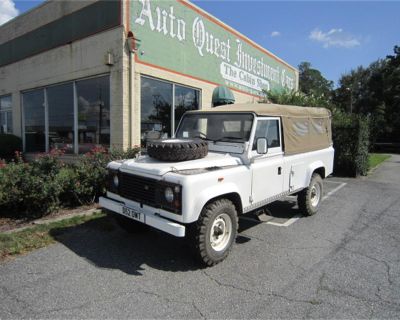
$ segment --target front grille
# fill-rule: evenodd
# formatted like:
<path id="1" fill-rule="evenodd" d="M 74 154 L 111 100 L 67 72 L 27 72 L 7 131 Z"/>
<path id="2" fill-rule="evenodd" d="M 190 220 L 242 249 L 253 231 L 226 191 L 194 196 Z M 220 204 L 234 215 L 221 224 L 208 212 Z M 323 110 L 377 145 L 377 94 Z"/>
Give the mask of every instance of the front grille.
<path id="1" fill-rule="evenodd" d="M 154 206 L 156 205 L 156 188 L 157 180 L 147 178 L 135 175 L 125 173 L 121 172 L 119 179 L 119 193 L 122 197 L 144 204 Z"/>

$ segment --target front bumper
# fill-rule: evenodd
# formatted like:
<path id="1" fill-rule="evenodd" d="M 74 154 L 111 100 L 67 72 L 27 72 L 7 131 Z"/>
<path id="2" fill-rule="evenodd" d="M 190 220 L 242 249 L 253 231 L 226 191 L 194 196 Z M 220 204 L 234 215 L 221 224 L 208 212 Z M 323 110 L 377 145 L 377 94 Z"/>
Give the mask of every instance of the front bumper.
<path id="1" fill-rule="evenodd" d="M 139 221 L 131 218 L 132 220 L 137 221 L 153 227 L 177 237 L 185 237 L 185 226 L 165 219 L 146 209 L 138 207 L 132 207 L 133 210 L 140 212 L 141 216 L 140 222 Z M 99 202 L 100 206 L 104 208 L 119 214 L 126 216 L 122 212 L 124 206 L 130 208 L 123 203 L 104 197 L 100 197 Z"/>

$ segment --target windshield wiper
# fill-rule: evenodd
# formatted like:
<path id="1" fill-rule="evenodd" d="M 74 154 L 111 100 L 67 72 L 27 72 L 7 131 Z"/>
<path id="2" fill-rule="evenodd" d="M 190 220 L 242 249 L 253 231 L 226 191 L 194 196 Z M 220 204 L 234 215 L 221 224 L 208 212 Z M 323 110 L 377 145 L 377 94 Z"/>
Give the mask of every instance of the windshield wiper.
<path id="1" fill-rule="evenodd" d="M 220 138 L 212 141 L 216 142 L 225 141 L 225 139 L 236 140 L 243 140 L 243 138 L 241 137 L 225 136 Z"/>
<path id="2" fill-rule="evenodd" d="M 204 133 L 203 137 L 202 135 L 197 135 L 192 138 L 199 138 L 203 140 L 210 141 L 216 142 L 215 141 L 215 140 L 208 138 Z"/>
<path id="3" fill-rule="evenodd" d="M 212 139 L 207 137 L 206 134 L 202 133 L 195 136 L 193 137 L 195 138 L 199 138 L 203 140 L 210 141 L 215 142 L 213 143 L 224 141 L 225 139 L 236 140 L 241 140 L 244 138 L 240 137 L 226 136 L 216 139 Z"/>

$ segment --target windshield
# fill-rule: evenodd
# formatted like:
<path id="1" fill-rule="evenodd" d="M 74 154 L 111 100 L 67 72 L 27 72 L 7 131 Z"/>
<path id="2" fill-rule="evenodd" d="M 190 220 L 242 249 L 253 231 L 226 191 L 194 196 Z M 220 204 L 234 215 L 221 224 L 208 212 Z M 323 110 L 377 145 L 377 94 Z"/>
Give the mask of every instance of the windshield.
<path id="1" fill-rule="evenodd" d="M 253 121 L 254 118 L 252 114 L 219 113 L 218 113 L 191 113 L 184 116 L 177 131 L 176 136 L 178 138 L 199 138 L 216 142 L 218 141 L 237 142 L 244 142 L 249 140 Z"/>

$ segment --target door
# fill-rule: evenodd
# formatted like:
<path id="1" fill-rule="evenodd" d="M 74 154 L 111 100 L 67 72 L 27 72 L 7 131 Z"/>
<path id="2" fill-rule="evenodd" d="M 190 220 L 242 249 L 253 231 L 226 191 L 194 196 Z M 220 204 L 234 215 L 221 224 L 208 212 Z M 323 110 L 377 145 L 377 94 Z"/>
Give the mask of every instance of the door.
<path id="1" fill-rule="evenodd" d="M 252 204 L 254 205 L 261 204 L 282 193 L 283 191 L 283 180 L 284 174 L 282 145 L 281 134 L 281 127 L 280 118 L 258 118 L 256 126 L 256 130 L 252 148 L 251 157 L 256 157 L 251 165 L 252 173 Z M 257 138 L 267 138 L 268 151 L 267 154 L 261 156 L 257 154 L 256 148 L 257 144 Z"/>

